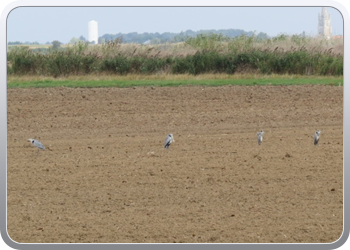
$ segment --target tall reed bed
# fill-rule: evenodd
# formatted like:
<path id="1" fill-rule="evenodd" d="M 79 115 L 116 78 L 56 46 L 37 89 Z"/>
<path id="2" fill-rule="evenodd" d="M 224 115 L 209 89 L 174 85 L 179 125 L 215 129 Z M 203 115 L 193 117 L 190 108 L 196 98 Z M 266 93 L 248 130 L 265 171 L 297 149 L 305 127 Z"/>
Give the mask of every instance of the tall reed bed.
<path id="1" fill-rule="evenodd" d="M 276 74 L 325 75 L 343 75 L 343 45 L 342 40 L 325 40 L 314 38 L 298 36 L 281 36 L 270 39 L 261 40 L 253 36 L 242 36 L 234 38 L 228 38 L 221 35 L 211 35 L 201 35 L 187 39 L 185 43 L 152 45 L 124 44 L 119 40 L 100 45 L 91 46 L 86 43 L 80 43 L 59 49 L 49 49 L 45 52 L 34 51 L 27 47 L 19 47 L 9 50 L 7 54 L 8 64 L 7 71 L 9 75 L 36 75 L 60 77 L 74 75 L 97 74 L 116 74 L 120 75 L 133 74 L 191 74 L 195 75 L 207 73 L 225 73 L 229 74 L 249 72 L 249 73 Z"/>

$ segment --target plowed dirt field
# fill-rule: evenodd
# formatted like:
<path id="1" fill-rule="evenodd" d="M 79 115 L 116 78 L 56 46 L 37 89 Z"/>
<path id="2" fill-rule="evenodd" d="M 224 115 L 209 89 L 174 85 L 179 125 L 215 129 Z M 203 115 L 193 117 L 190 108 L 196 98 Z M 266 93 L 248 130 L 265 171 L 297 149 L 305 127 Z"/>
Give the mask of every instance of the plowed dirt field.
<path id="1" fill-rule="evenodd" d="M 264 86 L 108 88 L 90 88 L 7 89 L 8 120 L 7 137 L 7 222 L 8 234 L 14 241 L 22 243 L 91 242 L 141 243 L 206 242 L 217 243 L 256 242 L 334 242 L 341 236 L 343 228 L 343 88 L 332 86 Z M 37 139 L 46 146 L 46 151 L 39 151 L 28 142 L 29 137 Z M 168 150 L 164 148 L 164 141 L 168 133 L 173 133 L 175 141 Z M 313 136 L 316 130 L 322 130 L 319 145 L 314 147 Z M 265 130 L 264 142 L 258 146 L 256 132 Z"/>

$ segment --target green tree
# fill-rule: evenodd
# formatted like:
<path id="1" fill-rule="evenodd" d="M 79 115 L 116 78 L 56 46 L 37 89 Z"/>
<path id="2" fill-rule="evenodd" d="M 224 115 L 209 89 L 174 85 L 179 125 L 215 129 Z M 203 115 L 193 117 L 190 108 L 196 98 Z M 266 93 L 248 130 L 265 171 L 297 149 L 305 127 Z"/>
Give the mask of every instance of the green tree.
<path id="1" fill-rule="evenodd" d="M 57 40 L 54 40 L 52 43 L 52 48 L 54 49 L 58 49 L 60 46 L 61 44 L 62 43 Z"/>
<path id="2" fill-rule="evenodd" d="M 101 44 L 105 44 L 106 43 L 106 39 L 101 37 L 98 38 L 98 43 Z"/>
<path id="3" fill-rule="evenodd" d="M 78 38 L 75 37 L 71 38 L 72 39 L 68 42 L 71 44 L 75 44 L 79 42 L 81 40 Z"/>

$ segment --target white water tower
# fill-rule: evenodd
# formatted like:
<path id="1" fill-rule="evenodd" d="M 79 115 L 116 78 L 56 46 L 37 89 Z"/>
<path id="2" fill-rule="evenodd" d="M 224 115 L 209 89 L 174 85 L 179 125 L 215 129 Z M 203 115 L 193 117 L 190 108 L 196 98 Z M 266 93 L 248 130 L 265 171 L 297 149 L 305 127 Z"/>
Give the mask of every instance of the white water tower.
<path id="1" fill-rule="evenodd" d="M 96 45 L 97 43 L 98 45 L 98 23 L 95 21 L 93 20 L 88 23 L 88 41 L 90 42 L 94 41 Z"/>

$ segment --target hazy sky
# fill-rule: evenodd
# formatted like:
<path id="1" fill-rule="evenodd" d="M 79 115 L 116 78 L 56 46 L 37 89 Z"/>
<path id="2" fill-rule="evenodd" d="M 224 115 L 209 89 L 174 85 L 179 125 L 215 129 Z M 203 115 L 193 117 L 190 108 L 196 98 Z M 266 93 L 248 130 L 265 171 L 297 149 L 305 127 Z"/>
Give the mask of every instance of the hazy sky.
<path id="1" fill-rule="evenodd" d="M 321 7 L 20 7 L 11 11 L 7 20 L 7 41 L 35 42 L 44 43 L 58 40 L 66 44 L 73 37 L 78 37 L 82 35 L 86 38 L 88 37 L 88 22 L 94 20 L 98 22 L 98 35 L 135 32 L 141 33 L 146 32 L 150 33 L 177 32 L 185 31 L 189 29 L 195 31 L 206 29 L 239 29 L 266 33 L 270 36 L 275 36 L 282 33 L 290 35 L 295 34 L 301 34 L 304 30 L 307 35 L 317 35 L 318 15 L 321 11 Z M 343 35 L 343 20 L 340 12 L 333 8 L 327 8 L 327 12 L 331 14 L 333 35 Z"/>

